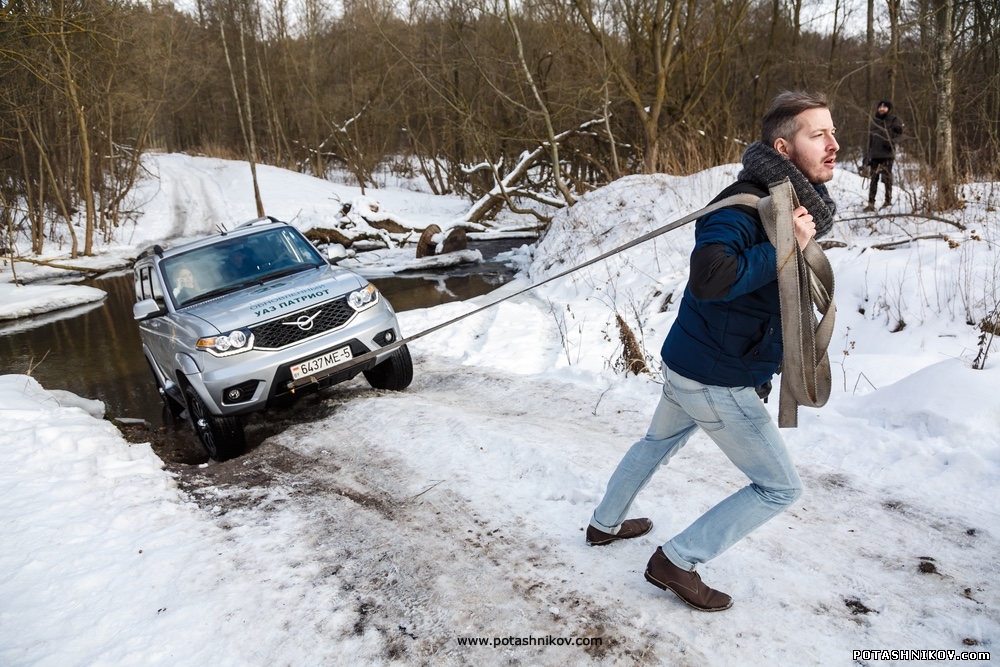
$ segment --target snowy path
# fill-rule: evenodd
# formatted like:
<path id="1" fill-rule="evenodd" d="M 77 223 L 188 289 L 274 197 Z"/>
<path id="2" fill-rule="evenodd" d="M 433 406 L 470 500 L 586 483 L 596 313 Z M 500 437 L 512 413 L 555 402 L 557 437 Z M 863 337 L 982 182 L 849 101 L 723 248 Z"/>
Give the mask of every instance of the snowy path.
<path id="1" fill-rule="evenodd" d="M 359 378 L 250 426 L 255 449 L 236 461 L 185 469 L 175 482 L 149 445 L 129 445 L 112 425 L 68 405 L 24 376 L 0 376 L 0 665 L 7 667 L 94 667 L 420 665 L 579 665 L 802 666 L 903 664 L 890 658 L 853 658 L 852 651 L 906 649 L 996 652 L 1000 641 L 1000 511 L 1000 372 L 992 355 L 985 371 L 969 369 L 978 350 L 976 323 L 996 307 L 998 252 L 995 183 L 966 185 L 965 232 L 919 218 L 865 219 L 861 176 L 842 170 L 830 185 L 845 217 L 831 236 L 847 245 L 828 252 L 837 274 L 838 326 L 831 349 L 835 389 L 827 407 L 800 412 L 800 428 L 785 435 L 807 489 L 795 506 L 701 569 L 706 581 L 733 595 L 736 606 L 722 614 L 700 614 L 646 583 L 641 574 L 653 549 L 744 481 L 701 433 L 640 494 L 633 513 L 653 518 L 653 533 L 626 543 L 589 549 L 582 532 L 616 462 L 646 426 L 660 388 L 650 379 L 625 378 L 610 371 L 620 354 L 614 315 L 623 313 L 653 359 L 673 320 L 686 277 L 691 226 L 419 340 L 413 347 L 417 377 L 406 393 L 378 395 Z M 707 201 L 735 178 L 739 165 L 723 165 L 689 177 L 629 176 L 587 195 L 555 217 L 543 241 L 518 255 L 524 278 L 534 281 L 637 237 Z M 244 162 L 165 154 L 149 160 L 153 174 L 135 189 L 137 220 L 90 265 L 119 263 L 150 244 L 242 222 L 257 215 Z M 261 191 L 270 212 L 306 230 L 332 221 L 360 189 L 260 165 Z M 425 225 L 455 219 L 469 209 L 465 199 L 422 194 L 407 187 L 378 190 L 381 209 Z M 474 306 L 466 302 L 399 314 L 403 330 L 412 334 Z M 468 646 L 459 639 L 551 638 L 592 638 L 590 646 Z M 950 239 L 896 244 L 937 230 Z M 941 659 L 929 664 L 988 664 Z"/>
<path id="2" fill-rule="evenodd" d="M 215 510 L 240 556 L 239 576 L 285 581 L 291 568 L 304 580 L 297 600 L 262 590 L 260 602 L 275 610 L 274 622 L 296 630 L 288 641 L 313 643 L 317 664 L 344 664 L 352 653 L 376 661 L 571 665 L 592 660 L 622 664 L 850 664 L 851 649 L 954 646 L 965 638 L 992 635 L 1000 623 L 989 563 L 1000 547 L 995 536 L 920 505 L 918 493 L 908 498 L 799 459 L 806 490 L 803 501 L 702 570 L 707 580 L 735 596 L 736 606 L 726 614 L 699 614 L 644 582 L 641 571 L 656 546 L 742 482 L 714 447 L 700 434 L 641 493 L 636 510 L 657 523 L 650 536 L 598 549 L 585 546 L 582 530 L 614 464 L 644 426 L 656 396 L 656 385 L 639 383 L 638 396 L 551 381 L 541 388 L 537 379 L 419 360 L 414 386 L 405 393 L 376 395 L 359 383 L 325 393 L 326 418 L 294 426 L 239 460 L 207 469 L 233 482 L 198 490 L 202 504 Z M 601 647 L 532 646 L 460 647 L 459 637 L 486 637 L 491 642 L 509 637 L 601 637 Z M 258 656 L 281 663 L 282 646 L 258 647 Z"/>

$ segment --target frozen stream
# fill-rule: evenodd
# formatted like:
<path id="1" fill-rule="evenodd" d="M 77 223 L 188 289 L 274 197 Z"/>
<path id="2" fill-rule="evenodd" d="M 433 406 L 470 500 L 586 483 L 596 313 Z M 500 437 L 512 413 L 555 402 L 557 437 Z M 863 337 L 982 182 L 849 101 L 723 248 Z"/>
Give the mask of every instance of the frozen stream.
<path id="1" fill-rule="evenodd" d="M 105 402 L 108 418 L 120 417 L 141 418 L 156 426 L 164 425 L 162 406 L 141 351 L 138 329 L 132 317 L 134 296 L 131 273 L 125 272 L 84 282 L 108 293 L 104 303 L 79 308 L 72 313 L 62 312 L 0 325 L 0 375 L 29 373 L 48 389 L 61 389 Z M 494 290 L 512 277 L 512 270 L 500 262 L 490 261 L 497 254 L 524 243 L 525 239 L 471 242 L 469 247 L 482 251 L 483 263 L 456 267 L 433 274 L 425 273 L 403 277 L 371 278 L 372 282 L 385 294 L 398 312 L 474 297 Z"/>

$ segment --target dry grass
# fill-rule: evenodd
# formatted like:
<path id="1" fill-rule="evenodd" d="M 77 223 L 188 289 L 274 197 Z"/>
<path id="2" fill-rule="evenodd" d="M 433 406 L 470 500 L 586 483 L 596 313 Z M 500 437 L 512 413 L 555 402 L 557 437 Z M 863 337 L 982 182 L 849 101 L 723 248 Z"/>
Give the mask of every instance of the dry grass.
<path id="1" fill-rule="evenodd" d="M 616 319 L 620 337 L 623 348 L 621 360 L 626 373 L 630 372 L 636 375 L 643 373 L 649 374 L 650 372 L 646 364 L 643 351 L 640 345 L 631 329 L 621 316 L 620 314 L 616 313 Z"/>

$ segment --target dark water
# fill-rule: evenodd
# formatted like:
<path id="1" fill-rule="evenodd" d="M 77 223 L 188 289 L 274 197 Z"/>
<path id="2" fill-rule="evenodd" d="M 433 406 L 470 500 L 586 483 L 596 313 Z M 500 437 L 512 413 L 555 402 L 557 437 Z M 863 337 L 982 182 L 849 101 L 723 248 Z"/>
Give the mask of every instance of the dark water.
<path id="1" fill-rule="evenodd" d="M 47 389 L 63 389 L 84 397 L 104 401 L 108 417 L 142 418 L 157 426 L 164 423 L 162 405 L 143 355 L 137 326 L 132 317 L 134 293 L 131 271 L 81 283 L 107 291 L 107 299 L 101 304 L 0 325 L 0 374 L 30 374 Z M 501 262 L 491 261 L 495 255 L 531 241 L 506 239 L 501 241 L 470 242 L 469 247 L 482 251 L 484 263 L 456 267 L 436 273 L 425 272 L 404 277 L 376 278 L 370 279 L 388 298 L 397 312 L 466 299 L 492 291 L 512 278 L 514 271 Z"/>

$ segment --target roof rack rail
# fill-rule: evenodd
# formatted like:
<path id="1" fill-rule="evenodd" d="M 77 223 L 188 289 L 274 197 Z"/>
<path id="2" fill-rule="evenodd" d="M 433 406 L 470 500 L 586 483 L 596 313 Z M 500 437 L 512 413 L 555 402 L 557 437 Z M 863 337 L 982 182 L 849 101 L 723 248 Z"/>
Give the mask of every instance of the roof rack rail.
<path id="1" fill-rule="evenodd" d="M 283 222 L 271 216 L 262 216 L 237 225 L 236 229 L 252 226 L 256 224 L 268 224 L 281 223 Z"/>
<path id="2" fill-rule="evenodd" d="M 138 255 L 136 259 L 141 259 L 148 256 L 153 253 L 162 258 L 164 249 L 161 245 L 155 244 L 146 248 Z"/>

